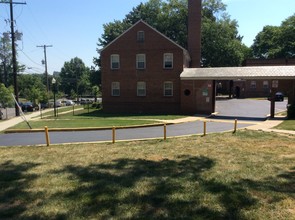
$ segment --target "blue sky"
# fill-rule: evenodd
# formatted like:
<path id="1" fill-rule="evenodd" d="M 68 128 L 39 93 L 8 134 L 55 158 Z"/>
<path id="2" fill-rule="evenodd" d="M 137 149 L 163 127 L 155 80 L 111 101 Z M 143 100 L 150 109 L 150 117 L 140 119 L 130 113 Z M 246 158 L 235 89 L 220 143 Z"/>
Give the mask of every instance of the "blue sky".
<path id="1" fill-rule="evenodd" d="M 96 51 L 98 39 L 103 34 L 103 24 L 117 20 L 122 20 L 125 16 L 128 13 L 141 2 L 147 2 L 147 0 L 86 0 L 26 0 L 27 5 L 14 5 L 14 18 L 16 21 L 16 25 L 15 29 L 23 33 L 23 40 L 18 42 L 18 59 L 20 63 L 31 68 L 25 71 L 29 73 L 36 72 L 40 73 L 44 72 L 44 66 L 40 63 L 44 58 L 43 49 L 36 46 L 39 45 L 52 45 L 53 47 L 47 48 L 48 71 L 50 75 L 55 71 L 60 71 L 65 61 L 69 61 L 76 56 L 82 59 L 87 66 L 93 65 L 92 58 L 98 55 Z M 295 13 L 295 0 L 223 0 L 227 5 L 227 11 L 231 18 L 237 20 L 239 25 L 239 33 L 244 37 L 243 41 L 247 46 L 251 46 L 256 35 L 266 25 L 280 25 L 282 21 Z M 9 6 L 4 4 L 0 4 L 0 31 L 10 31 L 10 26 L 3 21 L 9 18 Z M 23 2 L 23 0 L 14 0 L 17 2 Z"/>

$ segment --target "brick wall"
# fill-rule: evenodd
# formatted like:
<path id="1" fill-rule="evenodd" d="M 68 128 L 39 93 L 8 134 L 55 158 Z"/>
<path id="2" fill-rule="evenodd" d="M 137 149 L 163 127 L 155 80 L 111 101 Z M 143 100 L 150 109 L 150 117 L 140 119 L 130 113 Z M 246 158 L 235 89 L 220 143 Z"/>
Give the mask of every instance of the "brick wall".
<path id="1" fill-rule="evenodd" d="M 184 50 L 175 44 L 143 22 L 139 22 L 107 47 L 101 52 L 102 72 L 102 95 L 103 109 L 108 112 L 125 112 L 142 113 L 146 112 L 169 113 L 178 113 L 180 110 L 180 75 L 183 70 Z M 173 53 L 173 69 L 163 69 L 163 57 L 164 53 Z M 141 53 L 146 54 L 146 68 L 142 70 L 136 69 L 136 55 Z M 116 70 L 111 70 L 110 65 L 110 58 L 111 54 L 120 54 L 120 69 Z M 164 81 L 173 82 L 173 96 L 169 97 L 164 97 Z M 142 97 L 137 96 L 137 81 L 142 81 L 146 83 L 146 96 Z M 120 82 L 120 97 L 115 97 L 111 95 L 111 86 L 112 82 Z M 145 42 L 137 42 L 137 31 L 144 31 L 145 35 Z"/>

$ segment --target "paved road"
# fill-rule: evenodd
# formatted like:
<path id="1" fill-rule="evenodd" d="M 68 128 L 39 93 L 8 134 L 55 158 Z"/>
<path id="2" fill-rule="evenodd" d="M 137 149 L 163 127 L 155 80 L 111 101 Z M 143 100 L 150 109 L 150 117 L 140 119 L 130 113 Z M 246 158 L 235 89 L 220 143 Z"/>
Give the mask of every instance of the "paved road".
<path id="1" fill-rule="evenodd" d="M 253 125 L 259 121 L 264 121 L 269 113 L 270 105 L 269 101 L 259 100 L 261 101 L 253 100 L 238 100 L 234 99 L 232 100 L 218 101 L 216 109 L 219 113 L 216 118 L 229 118 L 233 120 L 226 122 L 221 120 L 208 122 L 207 125 L 207 132 L 219 132 L 232 130 L 234 126 L 234 118 L 239 118 L 238 128 L 241 128 Z M 112 130 L 104 130 L 102 131 L 72 132 L 50 132 L 50 139 L 52 144 L 68 143 L 87 142 L 108 141 L 112 140 Z M 25 134 L 0 134 L 0 146 L 15 146 L 38 145 L 46 144 L 44 133 L 27 133 Z M 126 140 L 152 138 L 163 138 L 163 126 L 159 127 L 151 127 L 131 129 L 121 129 L 116 131 L 116 140 Z M 186 135 L 199 134 L 203 133 L 203 121 L 195 121 L 193 122 L 181 123 L 167 126 L 167 137 Z M 276 102 L 276 111 L 286 110 L 286 102 Z M 252 120 L 253 124 L 241 123 L 242 120 Z"/>
<path id="2" fill-rule="evenodd" d="M 51 144 L 71 143 L 84 142 L 112 141 L 112 130 L 99 130 L 101 131 L 73 132 L 49 132 L 50 140 Z M 24 134 L 21 133 L 17 134 L 0 134 L 0 146 L 16 146 L 37 145 L 41 145 L 46 144 L 45 133 L 26 133 Z M 136 139 L 157 138 L 163 138 L 164 130 L 162 125 L 158 127 L 151 127 L 128 129 L 120 129 L 116 130 L 116 140 L 132 140 Z M 203 134 L 203 122 L 199 121 L 193 121 L 195 122 L 190 122 L 171 125 L 167 125 L 167 137 L 187 135 L 198 134 Z M 234 126 L 234 121 L 230 122 L 207 122 L 207 132 L 220 132 L 224 131 L 233 130 Z M 252 124 L 238 124 L 238 128 L 246 127 Z"/>
<path id="3" fill-rule="evenodd" d="M 220 117 L 222 116 L 235 118 L 254 119 L 259 119 L 266 118 L 269 114 L 270 116 L 270 101 L 266 100 L 243 99 L 226 99 L 224 100 L 220 100 L 216 101 L 216 112 L 218 112 L 218 116 Z M 287 107 L 287 101 L 282 101 L 284 102 L 275 102 L 275 112 L 278 112 L 285 111 Z"/>

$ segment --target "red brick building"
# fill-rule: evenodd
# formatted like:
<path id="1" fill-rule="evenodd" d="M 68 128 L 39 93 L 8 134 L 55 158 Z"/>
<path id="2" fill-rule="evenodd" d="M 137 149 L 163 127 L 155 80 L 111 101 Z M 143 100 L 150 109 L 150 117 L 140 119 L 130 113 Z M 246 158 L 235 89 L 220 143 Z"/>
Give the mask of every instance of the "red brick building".
<path id="1" fill-rule="evenodd" d="M 179 74 L 183 71 L 183 67 L 189 65 L 190 58 L 187 51 L 141 20 L 107 46 L 101 51 L 102 71 L 102 81 L 103 107 L 106 112 L 132 112 L 136 113 L 147 112 L 151 112 L 155 113 L 160 112 L 176 113 L 180 112 L 180 81 Z"/>
<path id="2" fill-rule="evenodd" d="M 289 87 L 289 91 L 288 95 L 292 97 L 290 100 L 295 104 L 295 69 L 285 68 L 277 69 L 273 71 L 271 68 L 249 68 L 245 67 L 231 68 L 200 68 L 201 52 L 201 0 L 188 0 L 188 50 L 184 49 L 143 21 L 139 21 L 103 49 L 101 51 L 102 93 L 102 102 L 104 111 L 109 112 L 150 113 L 212 114 L 215 109 L 216 80 L 230 80 L 238 82 L 235 87 L 240 89 L 240 95 L 242 95 L 242 91 L 248 90 L 246 83 L 244 89 L 238 84 L 244 80 L 249 80 L 249 82 L 256 80 L 262 80 L 262 87 L 265 88 L 264 81 L 268 80 L 268 87 L 273 84 L 273 81 L 278 79 L 286 81 L 279 84 Z"/>

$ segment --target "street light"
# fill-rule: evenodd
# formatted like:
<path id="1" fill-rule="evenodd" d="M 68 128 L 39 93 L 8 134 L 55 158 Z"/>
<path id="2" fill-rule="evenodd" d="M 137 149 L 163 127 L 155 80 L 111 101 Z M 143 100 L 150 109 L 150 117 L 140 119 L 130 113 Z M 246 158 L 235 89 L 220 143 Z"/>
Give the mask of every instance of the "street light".
<path id="1" fill-rule="evenodd" d="M 57 116 L 56 111 L 56 82 L 55 78 L 52 78 L 53 91 L 54 97 L 54 117 L 56 117 Z"/>

